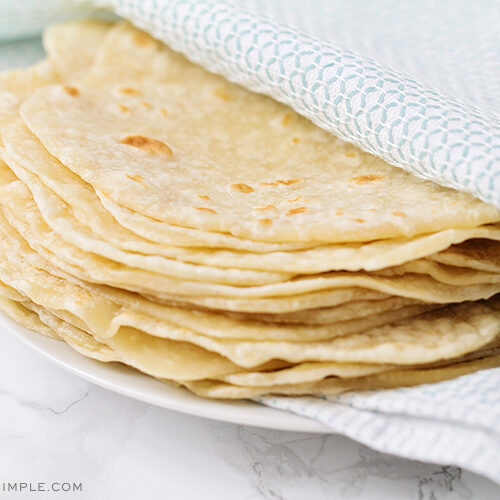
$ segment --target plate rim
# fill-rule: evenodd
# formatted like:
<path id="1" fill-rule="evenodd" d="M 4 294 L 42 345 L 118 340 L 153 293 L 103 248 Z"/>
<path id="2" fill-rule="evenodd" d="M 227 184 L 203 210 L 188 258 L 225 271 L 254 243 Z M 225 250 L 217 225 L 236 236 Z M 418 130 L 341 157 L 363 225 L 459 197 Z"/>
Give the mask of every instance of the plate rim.
<path id="1" fill-rule="evenodd" d="M 225 401 L 205 399 L 195 395 L 184 388 L 169 386 L 132 368 L 116 363 L 105 363 L 85 357 L 60 340 L 49 338 L 19 325 L 5 314 L 0 311 L 0 327 L 12 334 L 24 344 L 57 366 L 95 385 L 130 398 L 172 411 L 198 417 L 232 424 L 285 431 L 315 434 L 333 432 L 327 426 L 309 418 L 249 401 Z M 144 384 L 151 386 L 148 390 L 140 387 Z"/>

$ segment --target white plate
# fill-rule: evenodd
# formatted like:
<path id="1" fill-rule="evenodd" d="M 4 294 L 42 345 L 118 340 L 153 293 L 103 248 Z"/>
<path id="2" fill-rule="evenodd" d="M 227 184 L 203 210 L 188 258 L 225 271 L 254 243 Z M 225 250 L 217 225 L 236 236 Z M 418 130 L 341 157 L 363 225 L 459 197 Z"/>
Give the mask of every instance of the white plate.
<path id="1" fill-rule="evenodd" d="M 118 363 L 104 363 L 89 359 L 77 353 L 63 342 L 45 337 L 22 327 L 0 313 L 0 326 L 14 334 L 26 344 L 62 368 L 107 389 L 156 406 L 200 417 L 239 424 L 282 430 L 312 433 L 332 432 L 328 428 L 315 421 L 286 412 L 266 407 L 250 401 L 220 401 L 203 399 L 182 388 L 175 388 Z"/>

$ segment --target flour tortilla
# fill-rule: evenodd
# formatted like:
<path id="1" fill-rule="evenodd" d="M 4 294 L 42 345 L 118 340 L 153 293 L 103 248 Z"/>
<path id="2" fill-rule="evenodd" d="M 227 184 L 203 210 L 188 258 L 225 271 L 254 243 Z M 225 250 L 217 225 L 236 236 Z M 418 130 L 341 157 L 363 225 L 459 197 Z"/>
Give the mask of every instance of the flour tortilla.
<path id="1" fill-rule="evenodd" d="M 311 363 L 289 368 L 284 364 L 275 363 L 266 365 L 265 371 L 246 373 L 242 372 L 220 377 L 222 380 L 251 381 L 266 382 L 266 385 L 271 385 L 274 380 L 293 380 L 296 373 L 301 373 L 309 380 L 317 380 L 320 374 L 334 375 L 343 378 L 351 378 L 396 369 L 396 366 L 384 365 L 325 363 Z M 54 314 L 30 301 L 29 299 L 24 299 L 22 307 L 35 312 L 43 323 L 51 328 L 54 336 L 58 335 L 80 354 L 103 361 L 120 361 L 118 355 L 108 346 L 98 341 L 89 333 L 73 325 L 78 324 L 82 325 L 73 315 L 63 314 L 59 311 Z M 60 318 L 65 317 L 67 321 Z"/>
<path id="2" fill-rule="evenodd" d="M 279 324 L 327 325 L 335 322 L 344 321 L 360 318 L 389 311 L 393 311 L 405 307 L 424 304 L 423 302 L 397 297 L 391 297 L 386 299 L 376 300 L 363 300 L 351 302 L 331 307 L 312 309 L 301 311 L 277 314 L 253 313 L 235 313 L 224 310 L 224 314 L 233 318 L 257 320 L 264 323 Z M 188 307 L 183 307 L 186 309 L 193 309 Z"/>
<path id="3" fill-rule="evenodd" d="M 64 81 L 80 77 L 90 68 L 102 43 L 113 23 L 94 19 L 83 19 L 85 20 L 72 21 L 53 25 L 46 28 L 43 34 L 43 44 L 49 60 L 52 65 Z"/>
<path id="4" fill-rule="evenodd" d="M 7 299 L 15 301 L 22 301 L 24 297 L 18 291 L 11 287 L 0 281 L 0 296 L 1 296 Z"/>
<path id="5" fill-rule="evenodd" d="M 99 361 L 106 362 L 121 361 L 117 355 L 110 347 L 103 343 L 98 341 L 91 335 L 83 330 L 72 325 L 66 322 L 30 301 L 24 301 L 23 306 L 27 309 L 38 315 L 39 320 L 55 334 L 77 352 L 85 356 Z"/>
<path id="6" fill-rule="evenodd" d="M 479 370 L 493 368 L 500 366 L 500 354 L 482 359 L 462 363 L 442 368 L 393 371 L 362 377 L 352 380 L 344 380 L 332 377 L 324 379 L 318 382 L 258 387 L 246 387 L 236 386 L 221 382 L 211 381 L 200 381 L 183 383 L 184 386 L 199 396 L 218 399 L 233 399 L 254 398 L 268 394 L 291 395 L 333 395 L 354 390 L 364 390 L 385 389 L 435 383 L 465 375 Z"/>
<path id="7" fill-rule="evenodd" d="M 190 389 L 209 397 L 247 397 L 270 393 L 298 394 L 311 392 L 328 394 L 338 386 L 346 391 L 349 387 L 354 389 L 414 385 L 420 383 L 439 380 L 481 369 L 498 366 L 500 359 L 496 353 L 497 349 L 493 348 L 482 350 L 463 360 L 457 358 L 453 367 L 446 366 L 448 362 L 442 363 L 436 368 L 423 366 L 400 370 L 395 366 L 310 363 L 269 372 L 245 373 L 222 376 L 227 381 L 245 382 L 245 385 L 237 387 L 233 385 L 207 381 L 196 383 L 185 383 Z M 53 336 L 58 335 L 54 332 L 63 333 L 63 337 L 74 349 L 87 356 L 104 361 L 119 360 L 116 353 L 83 331 L 58 318 L 49 312 L 30 302 L 22 304 L 0 297 L 0 306 L 19 322 L 23 322 L 25 327 Z M 323 374 L 336 375 L 349 380 L 331 379 L 324 379 Z M 477 362 L 469 361 L 487 355 L 488 357 Z M 278 383 L 284 380 L 293 381 L 287 384 Z M 50 330 L 44 332 L 46 325 L 50 325 Z M 259 386 L 258 381 L 266 383 Z M 46 323 L 41 322 L 37 315 Z"/>
<path id="8" fill-rule="evenodd" d="M 198 301 L 202 306 L 206 305 L 211 309 L 273 313 L 281 313 L 321 307 L 343 305 L 352 301 L 367 300 L 380 300 L 390 298 L 387 294 L 359 288 L 342 288 L 329 291 L 323 291 L 289 297 L 273 297 L 261 299 L 220 298 L 202 297 L 179 297 L 174 297 L 162 302 L 166 304 L 176 306 L 188 306 L 186 299 L 196 304 Z M 8 222 L 0 209 L 0 231 L 18 255 L 23 255 L 30 264 L 36 268 L 49 271 L 53 275 L 87 288 L 91 290 L 95 288 L 112 293 L 126 293 L 131 296 L 140 297 L 141 296 L 103 285 L 90 284 L 77 278 L 73 275 L 60 269 L 32 249 L 27 242 Z M 155 300 L 161 304 L 162 301 Z M 150 301 L 154 303 L 155 299 Z"/>
<path id="9" fill-rule="evenodd" d="M 15 322 L 24 327 L 47 337 L 56 339 L 60 338 L 56 332 L 43 323 L 35 313 L 24 307 L 22 303 L 14 300 L 3 295 L 2 290 L 0 290 L 0 310 Z"/>
<path id="10" fill-rule="evenodd" d="M 16 69 L 10 70 L 0 73 L 0 127 L 17 118 L 20 104 L 28 95 L 34 89 L 44 85 L 59 82 L 60 78 L 49 61 L 44 60 L 29 68 L 23 69 Z"/>
<path id="11" fill-rule="evenodd" d="M 387 265 L 409 260 L 420 254 L 439 250 L 457 240 L 482 235 L 500 239 L 500 228 L 487 226 L 463 230 L 450 230 L 436 234 L 415 238 L 411 241 L 392 240 L 375 242 L 369 245 L 340 246 L 320 247 L 299 252 L 283 252 L 267 254 L 254 254 L 208 249 L 196 250 L 153 244 L 147 240 L 134 238 L 134 234 L 118 226 L 102 206 L 92 190 L 71 173 L 67 178 L 60 172 L 70 172 L 51 157 L 20 123 L 14 123 L 2 130 L 7 151 L 3 151 L 3 158 L 31 190 L 46 222 L 62 236 L 68 238 L 74 230 L 78 233 L 71 241 L 78 245 L 82 238 L 87 241 L 79 246 L 96 250 L 100 246 L 95 244 L 95 236 L 89 241 L 88 231 L 96 230 L 99 238 L 106 238 L 104 254 L 113 255 L 117 253 L 110 245 L 129 251 L 167 256 L 183 261 L 220 266 L 224 268 L 255 268 L 295 272 L 315 272 L 333 269 L 350 269 L 387 267 Z M 32 173 L 33 165 L 40 165 L 36 170 L 48 173 L 49 181 L 65 194 L 76 207 L 75 212 Z M 54 182 L 59 175 L 61 184 Z M 480 275 L 473 275 L 472 279 L 478 279 Z M 154 269 L 162 268 L 153 263 Z M 78 225 L 73 218 L 83 223 Z M 18 160 L 24 161 L 22 167 Z M 90 225 L 87 230 L 83 224 Z"/>
<path id="12" fill-rule="evenodd" d="M 436 254 L 428 257 L 432 260 L 444 264 L 472 268 L 483 271 L 495 273 L 500 273 L 500 249 L 498 242 L 485 239 L 471 239 L 460 244 L 449 248 L 446 252 Z"/>
<path id="13" fill-rule="evenodd" d="M 12 121 L 17 119 L 19 106 L 29 93 L 41 86 L 61 81 L 61 79 L 73 79 L 79 75 L 82 76 L 89 68 L 98 50 L 99 46 L 104 39 L 110 26 L 106 22 L 94 20 L 80 20 L 51 26 L 44 33 L 44 45 L 50 59 L 41 62 L 30 68 L 7 71 L 0 74 L 0 127 Z M 170 235 L 172 244 L 219 246 L 225 246 L 256 251 L 283 250 L 298 248 L 306 248 L 314 245 L 288 243 L 282 244 L 273 244 L 243 240 L 222 234 L 217 234 L 173 226 L 169 228 L 164 225 L 162 233 L 164 237 Z"/>
<path id="14" fill-rule="evenodd" d="M 312 293 L 307 296 L 301 296 L 296 299 L 288 297 L 263 299 L 263 310 L 280 310 L 279 314 L 264 314 L 262 319 L 254 313 L 234 313 L 235 318 L 257 319 L 266 322 L 282 323 L 327 324 L 337 321 L 349 320 L 394 310 L 409 306 L 422 305 L 424 302 L 398 297 L 390 297 L 382 293 L 359 289 L 348 288 L 325 293 L 321 296 L 317 293 Z M 144 311 L 160 319 L 164 317 L 164 305 L 150 300 L 137 294 L 124 290 L 103 285 L 97 285 L 82 281 L 52 265 L 32 249 L 14 228 L 7 223 L 0 210 L 0 232 L 16 257 L 25 259 L 36 269 L 47 271 L 51 274 L 103 297 L 136 310 Z M 332 308 L 316 310 L 307 307 L 316 305 L 320 306 L 330 303 L 334 304 Z M 193 309 L 184 303 L 172 303 L 167 305 L 189 309 Z M 306 311 L 296 312 L 300 304 L 306 307 Z M 228 314 L 228 311 L 215 311 L 219 313 Z M 253 303 L 258 305 L 258 298 Z M 283 312 L 291 309 L 289 313 Z M 318 320 L 314 317 L 318 314 Z"/>
<path id="15" fill-rule="evenodd" d="M 500 226 L 487 226 L 458 230 L 449 230 L 405 240 L 399 239 L 378 241 L 367 245 L 353 244 L 322 246 L 306 250 L 291 252 L 275 252 L 262 254 L 207 248 L 182 248 L 150 242 L 119 225 L 104 207 L 92 188 L 50 155 L 21 122 L 17 121 L 1 129 L 6 150 L 2 152 L 3 159 L 22 181 L 29 187 L 46 222 L 64 238 L 74 237 L 69 241 L 79 246 L 96 248 L 100 246 L 90 242 L 78 245 L 82 238 L 88 240 L 88 231 L 92 231 L 94 240 L 106 239 L 105 255 L 115 254 L 120 250 L 150 255 L 159 255 L 190 263 L 227 268 L 247 269 L 296 274 L 301 273 L 315 273 L 333 270 L 373 270 L 397 265 L 442 250 L 452 244 L 468 238 L 481 236 L 500 239 Z"/>
<path id="16" fill-rule="evenodd" d="M 391 268 L 373 273 L 374 276 L 386 276 L 391 277 L 396 275 L 413 274 L 422 274 L 430 276 L 438 282 L 458 286 L 462 286 L 473 285 L 481 283 L 495 283 L 499 281 L 500 277 L 500 273 L 492 272 L 480 271 L 476 269 L 464 268 L 453 265 L 452 266 L 443 264 L 436 261 L 422 259 L 415 261 L 409 262 L 397 267 Z"/>
<path id="17" fill-rule="evenodd" d="M 283 251 L 311 247 L 315 245 L 287 243 L 273 244 L 241 239 L 226 234 L 205 232 L 198 230 L 165 224 L 161 224 L 157 234 L 148 232 L 147 228 L 156 222 L 151 219 L 141 218 L 131 231 L 126 228 L 127 223 L 117 222 L 112 214 L 104 206 L 92 187 L 51 156 L 24 124 L 17 118 L 3 128 L 7 150 L 3 155 L 9 155 L 10 163 L 15 163 L 37 175 L 43 183 L 71 206 L 77 218 L 84 224 L 88 226 L 97 234 L 105 234 L 110 241 L 124 249 L 144 253 L 172 256 L 197 254 L 189 249 L 172 248 L 173 245 L 193 247 L 206 247 L 213 248 L 222 247 L 259 252 Z M 138 215 L 127 211 L 126 218 L 130 223 Z M 202 258 L 206 255 L 210 256 L 211 250 L 200 252 Z M 113 207 L 121 214 L 120 208 Z M 235 251 L 235 259 L 240 254 Z M 139 236 L 145 231 L 145 235 Z M 92 210 L 87 209 L 91 206 Z"/>
<path id="18" fill-rule="evenodd" d="M 494 340 L 500 331 L 500 296 L 478 303 L 466 303 L 448 307 L 397 323 L 326 341 L 314 342 L 258 341 L 209 337 L 166 321 L 157 319 L 135 311 L 120 307 L 93 295 L 82 289 L 56 278 L 48 279 L 43 271 L 37 271 L 26 263 L 16 268 L 12 260 L 3 265 L 1 280 L 15 288 L 43 307 L 58 310 L 67 310 L 84 322 L 99 339 L 104 341 L 116 350 L 113 340 L 124 328 L 129 339 L 131 329 L 138 332 L 133 335 L 135 349 L 143 341 L 153 336 L 155 345 L 160 346 L 163 339 L 169 346 L 172 341 L 184 343 L 218 353 L 239 366 L 249 368 L 277 359 L 293 363 L 312 360 L 363 363 L 411 364 L 432 362 L 441 359 L 457 357 L 481 348 Z M 16 260 L 15 249 L 4 248 L 2 253 Z"/>
<path id="19" fill-rule="evenodd" d="M 486 298 L 500 291 L 498 276 L 491 278 L 497 282 L 476 284 L 465 287 L 449 285 L 438 282 L 426 275 L 408 274 L 400 276 L 382 277 L 361 273 L 334 273 L 259 286 L 233 286 L 225 284 L 179 280 L 134 268 L 120 266 L 114 262 L 91 253 L 84 252 L 60 239 L 43 221 L 33 201 L 29 200 L 27 189 L 18 180 L 1 189 L 0 203 L 7 218 L 36 251 L 54 265 L 83 280 L 92 282 L 109 284 L 135 291 L 154 294 L 161 298 L 163 294 L 175 294 L 190 301 L 193 294 L 224 297 L 258 298 L 297 295 L 322 290 L 356 287 L 365 288 L 389 294 L 430 302 L 445 303 Z M 230 274 L 232 280 L 238 276 L 237 269 Z"/>
<path id="20" fill-rule="evenodd" d="M 95 271 L 96 276 L 105 276 L 107 272 L 113 273 L 126 284 L 149 284 L 150 290 L 161 289 L 170 290 L 183 280 L 201 281 L 199 283 L 221 283 L 240 286 L 245 285 L 264 284 L 285 281 L 291 276 L 285 274 L 260 271 L 223 269 L 206 266 L 199 266 L 157 256 L 146 256 L 120 251 L 103 241 L 97 241 L 89 232 L 65 234 L 68 239 L 72 234 L 77 242 L 86 249 L 79 248 L 66 241 L 48 226 L 42 217 L 28 189 L 19 180 L 2 187 L 2 203 L 11 218 L 17 225 L 18 229 L 23 226 L 24 234 L 28 237 L 31 244 L 38 248 L 42 247 L 58 256 L 53 258 L 58 261 L 64 260 L 71 265 L 85 264 L 85 268 L 90 272 Z M 58 221 L 60 230 L 66 228 L 65 223 L 71 227 L 71 222 L 61 217 Z M 114 279 L 103 278 L 104 282 L 112 283 Z"/>
<path id="21" fill-rule="evenodd" d="M 417 178 L 335 138 L 271 99 L 241 89 L 195 66 L 144 34 L 125 24 L 112 29 L 104 41 L 90 77 L 75 83 L 76 95 L 69 95 L 61 86 L 45 87 L 32 94 L 21 106 L 21 117 L 52 155 L 94 187 L 121 205 L 158 220 L 181 226 L 228 233 L 241 237 L 270 242 L 351 242 L 411 236 L 449 229 L 469 228 L 500 220 L 500 211 L 470 196 Z"/>
<path id="22" fill-rule="evenodd" d="M 365 363 L 404 364 L 430 363 L 442 359 L 454 358 L 480 349 L 494 341 L 500 332 L 500 295 L 487 301 L 454 305 L 401 322 L 322 342 L 299 342 L 234 340 L 209 337 L 152 317 L 108 303 L 100 297 L 96 298 L 84 290 L 35 270 L 26 263 L 17 267 L 11 262 L 0 262 L 1 280 L 17 289 L 38 305 L 51 310 L 66 311 L 84 323 L 98 339 L 113 348 L 121 358 L 136 361 L 129 363 L 135 366 L 151 349 L 166 356 L 179 343 L 203 351 L 206 360 L 210 352 L 231 361 L 231 369 L 226 365 L 220 369 L 228 374 L 235 372 L 234 365 L 246 368 L 260 366 L 277 359 L 292 363 L 315 361 L 351 363 Z M 160 376 L 156 370 L 145 366 L 141 370 Z M 195 370 L 192 378 L 210 378 L 201 376 Z M 103 307 L 108 307 L 107 317 Z M 92 300 L 96 300 L 97 307 L 92 304 Z M 8 249 L 3 253 L 10 255 Z"/>
<path id="23" fill-rule="evenodd" d="M 112 350 L 107 349 L 84 335 L 84 333 L 73 330 L 79 326 L 71 325 L 67 326 L 55 320 L 51 322 L 48 315 L 44 315 L 44 321 L 48 322 L 49 326 L 42 322 L 37 314 L 22 308 L 20 304 L 0 296 L 0 308 L 17 322 L 28 328 L 43 334 L 55 337 L 56 333 L 78 351 L 85 354 L 85 350 L 95 350 L 96 355 L 100 353 L 104 359 L 109 353 L 109 360 L 117 359 L 153 376 L 164 378 L 178 379 L 186 377 L 191 380 L 222 376 L 226 374 L 238 372 L 242 370 L 222 357 L 191 344 L 166 340 L 152 337 L 128 327 L 122 328 L 112 339 L 108 339 L 106 343 Z M 42 314 L 42 306 L 34 304 L 32 308 Z M 47 292 L 46 297 L 50 301 L 55 300 Z"/>
<path id="24" fill-rule="evenodd" d="M 53 314 L 28 300 L 21 303 L 7 298 L 0 294 L 0 310 L 6 314 L 12 319 L 26 328 L 48 337 L 63 340 L 72 348 L 84 356 L 104 362 L 121 361 L 116 353 L 108 346 L 98 341 L 90 334 Z M 331 364 L 325 368 L 328 373 L 336 372 L 347 377 L 354 377 L 366 374 L 379 372 L 392 368 L 382 365 L 349 365 Z M 307 365 L 301 370 L 304 374 L 310 372 L 313 377 L 318 373 L 318 367 L 310 371 Z M 279 376 L 282 370 L 264 373 L 268 374 L 275 374 Z"/>
<path id="25" fill-rule="evenodd" d="M 194 369 L 186 375 L 191 379 L 204 378 L 209 373 L 239 372 L 238 368 L 218 356 L 191 345 L 177 342 L 158 343 L 155 339 L 146 336 L 129 328 L 124 328 L 109 342 L 112 347 L 97 340 L 83 329 L 75 326 L 75 317 L 56 311 L 51 312 L 31 302 L 28 307 L 37 312 L 41 320 L 55 330 L 69 345 L 82 354 L 95 359 L 103 357 L 105 361 L 120 361 L 152 376 L 172 378 L 185 373 L 184 363 L 190 364 Z"/>
<path id="26" fill-rule="evenodd" d="M 401 366 L 393 365 L 371 364 L 329 363 L 314 362 L 310 363 L 304 363 L 272 371 L 252 372 L 252 371 L 228 375 L 221 377 L 220 381 L 233 385 L 244 387 L 270 387 L 278 385 L 301 384 L 320 381 L 328 377 L 337 377 L 343 379 L 352 379 L 380 373 L 401 370 Z M 469 354 L 456 358 L 444 360 L 428 364 L 422 364 L 403 368 L 408 370 L 416 369 L 420 370 L 446 367 L 460 363 L 478 360 L 484 358 L 500 355 L 500 343 L 497 341 Z"/>
<path id="27" fill-rule="evenodd" d="M 0 127 L 18 116 L 18 109 L 22 101 L 37 88 L 71 78 L 83 75 L 90 67 L 110 25 L 101 21 L 89 20 L 80 20 L 49 27 L 44 33 L 44 47 L 48 54 L 48 58 L 28 68 L 14 69 L 0 73 Z"/>
<path id="28" fill-rule="evenodd" d="M 73 215 L 68 205 L 60 198 L 43 185 L 35 175 L 18 165 L 7 153 L 4 158 L 15 173 L 31 190 L 36 206 L 40 210 L 40 214 L 51 229 L 67 242 L 72 244 L 81 250 L 97 254 L 117 262 L 146 270 L 181 278 L 189 273 L 197 279 L 203 280 L 204 272 L 211 272 L 217 274 L 218 268 L 214 270 L 208 267 L 188 265 L 156 255 L 150 256 L 128 252 L 120 249 L 103 239 L 104 235 L 99 238 L 94 235 L 89 228 L 80 223 Z M 430 261 L 421 260 L 406 263 L 396 268 L 391 268 L 377 274 L 387 276 L 407 273 L 426 274 L 441 282 L 458 286 L 500 282 L 500 273 L 489 273 L 476 270 L 472 270 L 453 268 Z M 263 284 L 288 280 L 292 275 L 247 270 L 241 272 L 242 277 L 234 280 L 235 284 Z M 29 210 L 28 205 L 35 209 L 27 191 L 23 190 L 26 199 L 18 204 L 24 216 Z M 266 257 L 261 255 L 261 261 Z M 329 268 L 327 263 L 324 268 Z M 500 249 L 500 243 L 496 246 Z M 500 238 L 500 228 L 498 232 Z"/>
<path id="29" fill-rule="evenodd" d="M 49 61 L 43 61 L 31 68 L 6 72 L 0 74 L 0 126 L 16 119 L 19 105 L 29 92 L 40 86 L 58 81 L 62 78 L 73 78 L 87 71 L 109 27 L 109 23 L 93 20 L 84 20 L 65 23 L 52 26 L 47 29 L 44 34 L 44 42 L 45 48 L 48 53 Z M 312 245 L 294 244 L 269 244 L 238 239 L 227 235 L 202 232 L 174 226 L 170 228 L 163 227 L 163 235 L 172 234 L 172 243 L 190 245 L 203 245 L 216 246 L 224 245 L 237 248 L 247 248 L 253 251 L 283 250 L 306 247 Z M 84 209 L 85 213 L 92 214 L 95 209 L 90 211 Z M 110 223 L 108 218 L 104 223 Z M 67 182 L 66 187 L 71 185 Z M 78 57 L 73 56 L 77 53 Z"/>
<path id="30" fill-rule="evenodd" d="M 130 300 L 127 295 L 118 291 L 100 293 L 99 289 L 93 290 L 68 282 L 43 270 L 32 267 L 23 258 L 18 248 L 11 246 L 9 241 L 0 242 L 2 254 L 6 260 L 0 263 L 0 279 L 9 285 L 43 306 L 55 310 L 64 309 L 85 323 L 87 327 L 102 339 L 114 335 L 116 331 L 112 324 L 123 312 L 123 317 L 147 314 L 154 318 L 155 324 L 164 322 L 174 330 L 178 327 L 194 332 L 196 341 L 205 345 L 199 335 L 223 339 L 245 339 L 251 341 L 275 341 L 308 342 L 334 338 L 359 332 L 378 326 L 412 317 L 436 308 L 440 306 L 420 304 L 404 307 L 358 318 L 312 327 L 308 325 L 272 324 L 261 322 L 247 318 L 240 319 L 228 317 L 223 314 L 206 311 L 196 311 L 157 305 L 139 297 Z M 210 342 L 205 346 L 211 346 Z"/>
<path id="31" fill-rule="evenodd" d="M 170 294 L 174 291 L 176 295 L 190 297 L 194 294 L 198 295 L 242 297 L 271 297 L 287 295 L 295 295 L 334 288 L 346 288 L 355 286 L 371 289 L 385 293 L 430 302 L 445 303 L 486 298 L 500 291 L 499 275 L 493 275 L 491 282 L 476 284 L 465 287 L 449 285 L 437 282 L 426 275 L 408 274 L 388 278 L 359 273 L 334 273 L 308 278 L 299 278 L 280 283 L 273 283 L 268 285 L 243 287 L 224 284 L 177 280 L 167 276 L 132 268 L 121 266 L 114 262 L 91 253 L 85 252 L 65 242 L 47 226 L 40 214 L 27 188 L 19 181 L 10 182 L 11 176 L 6 174 L 6 181 L 1 189 L 0 203 L 8 220 L 21 234 L 35 250 L 54 265 L 75 276 L 86 281 L 109 284 L 140 292 L 153 293 L 161 298 L 163 293 Z M 236 280 L 242 271 L 234 270 L 227 270 L 228 281 Z M 224 275 L 214 268 L 211 275 L 221 279 Z M 241 280 L 245 282 L 249 274 L 245 274 Z M 454 270 L 452 275 L 463 272 Z"/>
<path id="32" fill-rule="evenodd" d="M 497 304 L 500 299 L 491 299 L 485 303 L 467 303 L 451 306 L 397 323 L 376 328 L 359 333 L 320 342 L 300 342 L 256 341 L 217 339 L 196 335 L 186 329 L 176 328 L 140 314 L 122 310 L 112 321 L 115 328 L 125 325 L 139 328 L 151 335 L 168 338 L 183 339 L 219 353 L 240 366 L 247 368 L 265 363 L 276 358 L 292 363 L 298 363 L 311 360 L 359 363 L 408 364 L 427 363 L 443 359 L 456 357 L 478 349 L 494 340 L 500 332 L 500 315 Z"/>

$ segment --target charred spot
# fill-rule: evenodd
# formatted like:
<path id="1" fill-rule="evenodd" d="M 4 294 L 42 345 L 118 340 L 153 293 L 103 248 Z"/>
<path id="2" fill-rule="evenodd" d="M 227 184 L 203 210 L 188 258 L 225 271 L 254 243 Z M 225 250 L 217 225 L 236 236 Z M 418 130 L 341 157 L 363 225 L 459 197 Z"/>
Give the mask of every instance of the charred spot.
<path id="1" fill-rule="evenodd" d="M 254 189 L 250 186 L 244 183 L 236 183 L 231 185 L 232 189 L 233 189 L 242 193 L 249 193 L 254 192 Z"/>
<path id="2" fill-rule="evenodd" d="M 156 41 L 150 36 L 145 33 L 141 32 L 135 32 L 133 36 L 134 41 L 138 46 L 142 47 L 146 47 L 151 46 L 156 44 Z"/>
<path id="3" fill-rule="evenodd" d="M 76 97 L 80 95 L 80 93 L 78 89 L 74 87 L 70 86 L 64 86 L 62 87 L 65 93 L 73 97 Z"/>
<path id="4" fill-rule="evenodd" d="M 172 156 L 173 152 L 169 146 L 161 141 L 151 138 L 146 137 L 139 135 L 135 135 L 133 136 L 128 136 L 120 141 L 123 144 L 129 145 L 137 148 L 152 154 L 168 156 Z"/>
<path id="5" fill-rule="evenodd" d="M 124 94 L 131 95 L 141 95 L 141 92 L 138 90 L 131 87 L 123 87 L 125 88 L 120 88 L 119 91 Z"/>
<path id="6" fill-rule="evenodd" d="M 368 175 L 363 175 L 355 177 L 350 178 L 349 180 L 354 182 L 359 185 L 361 185 L 373 182 L 380 180 L 384 178 L 384 176 L 377 174 L 366 174 Z"/>
<path id="7" fill-rule="evenodd" d="M 194 207 L 195 209 L 200 211 L 204 211 L 215 214 L 217 213 L 216 211 L 210 208 L 206 207 Z"/>
<path id="8" fill-rule="evenodd" d="M 293 179 L 281 180 L 277 180 L 268 182 L 261 182 L 260 185 L 263 186 L 274 186 L 283 185 L 288 186 L 302 181 L 302 179 Z"/>
<path id="9" fill-rule="evenodd" d="M 264 226 L 268 226 L 272 224 L 272 220 L 268 218 L 261 218 L 263 219 L 258 219 L 258 223 Z"/>
<path id="10" fill-rule="evenodd" d="M 268 205 L 260 207 L 255 207 L 255 210 L 263 211 L 264 210 L 277 210 L 276 206 L 275 206 L 271 204 L 269 205 Z"/>
<path id="11" fill-rule="evenodd" d="M 290 209 L 286 214 L 286 216 L 290 216 L 292 215 L 304 213 L 307 211 L 307 207 L 297 207 L 299 208 Z"/>
<path id="12" fill-rule="evenodd" d="M 147 187 L 148 187 L 146 182 L 145 181 L 144 177 L 138 174 L 126 174 L 126 177 Z"/>
<path id="13" fill-rule="evenodd" d="M 214 90 L 214 95 L 221 100 L 229 102 L 234 100 L 234 98 L 225 87 L 220 87 Z"/>

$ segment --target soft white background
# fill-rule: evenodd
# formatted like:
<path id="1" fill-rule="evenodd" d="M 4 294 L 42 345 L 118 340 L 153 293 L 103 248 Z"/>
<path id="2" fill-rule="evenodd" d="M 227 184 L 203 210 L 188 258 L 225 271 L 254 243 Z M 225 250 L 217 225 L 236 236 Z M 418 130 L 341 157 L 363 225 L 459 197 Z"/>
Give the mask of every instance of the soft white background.
<path id="1" fill-rule="evenodd" d="M 500 497 L 500 487 L 485 479 L 453 467 L 442 467 L 399 459 L 375 452 L 344 437 L 333 435 L 310 435 L 266 430 L 208 421 L 156 408 L 98 388 L 52 365 L 7 332 L 0 330 L 0 494 L 0 498 L 80 498 L 96 500 L 113 499 L 168 499 L 268 500 L 374 499 L 389 500 L 492 499 Z M 1 491 L 3 481 L 83 482 L 83 493 L 51 493 L 6 494 Z"/>

